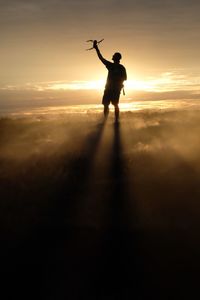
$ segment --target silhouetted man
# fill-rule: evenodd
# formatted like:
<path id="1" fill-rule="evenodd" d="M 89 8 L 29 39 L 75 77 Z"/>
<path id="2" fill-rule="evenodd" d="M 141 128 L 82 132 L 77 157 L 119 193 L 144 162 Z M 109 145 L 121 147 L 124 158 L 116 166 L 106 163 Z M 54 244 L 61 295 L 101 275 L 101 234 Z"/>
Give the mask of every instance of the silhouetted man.
<path id="1" fill-rule="evenodd" d="M 100 52 L 99 48 L 98 47 L 96 39 L 93 44 L 93 46 L 96 50 L 97 54 L 99 58 L 106 67 L 108 70 L 108 75 L 106 84 L 102 101 L 102 103 L 104 106 L 104 114 L 106 118 L 109 112 L 109 106 L 110 102 L 114 105 L 115 109 L 115 117 L 116 121 L 118 120 L 119 116 L 119 107 L 118 105 L 121 91 L 123 87 L 123 82 L 128 79 L 127 78 L 126 70 L 124 66 L 120 64 L 120 61 L 122 57 L 120 53 L 116 52 L 113 56 L 112 59 L 114 63 L 111 62 L 105 59 Z"/>

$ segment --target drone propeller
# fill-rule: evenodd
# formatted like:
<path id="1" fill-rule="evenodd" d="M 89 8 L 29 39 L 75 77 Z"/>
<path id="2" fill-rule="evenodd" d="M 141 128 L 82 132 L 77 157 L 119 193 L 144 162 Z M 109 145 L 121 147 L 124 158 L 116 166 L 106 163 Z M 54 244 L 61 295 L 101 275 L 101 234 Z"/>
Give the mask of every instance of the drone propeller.
<path id="1" fill-rule="evenodd" d="M 91 47 L 93 48 L 86 49 L 86 51 L 91 50 L 95 47 Z"/>

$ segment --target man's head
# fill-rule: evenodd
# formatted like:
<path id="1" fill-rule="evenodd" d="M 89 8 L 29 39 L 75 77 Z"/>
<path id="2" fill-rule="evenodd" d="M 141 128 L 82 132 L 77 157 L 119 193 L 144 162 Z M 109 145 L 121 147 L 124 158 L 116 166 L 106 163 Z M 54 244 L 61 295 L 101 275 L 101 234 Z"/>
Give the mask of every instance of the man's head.
<path id="1" fill-rule="evenodd" d="M 112 58 L 113 61 L 119 63 L 122 57 L 122 55 L 118 52 L 114 53 L 114 54 Z"/>

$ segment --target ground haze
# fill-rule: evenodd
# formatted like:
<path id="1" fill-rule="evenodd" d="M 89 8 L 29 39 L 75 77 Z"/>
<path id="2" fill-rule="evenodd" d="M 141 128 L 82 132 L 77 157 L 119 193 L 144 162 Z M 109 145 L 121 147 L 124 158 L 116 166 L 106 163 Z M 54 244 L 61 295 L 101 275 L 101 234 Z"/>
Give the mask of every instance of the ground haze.
<path id="1" fill-rule="evenodd" d="M 7 296 L 13 298 L 18 296 L 22 299 L 144 299 L 173 299 L 176 292 L 176 299 L 180 299 L 192 290 L 198 292 L 196 274 L 200 269 L 199 251 L 200 247 L 199 229 L 200 225 L 200 189 L 200 144 L 199 140 L 200 122 L 200 110 L 183 110 L 179 109 L 161 110 L 122 111 L 119 124 L 115 124 L 112 112 L 106 122 L 99 112 L 91 112 L 50 115 L 36 115 L 14 118 L 5 117 L 0 120 L 0 176 L 1 252 L 2 294 L 5 288 Z"/>

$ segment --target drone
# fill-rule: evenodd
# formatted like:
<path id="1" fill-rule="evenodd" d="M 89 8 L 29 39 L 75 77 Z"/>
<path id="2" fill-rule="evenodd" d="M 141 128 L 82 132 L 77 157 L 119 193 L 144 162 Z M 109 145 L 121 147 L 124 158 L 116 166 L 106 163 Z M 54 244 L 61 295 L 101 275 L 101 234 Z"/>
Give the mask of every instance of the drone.
<path id="1" fill-rule="evenodd" d="M 98 45 L 100 43 L 105 39 L 102 39 L 99 41 L 90 39 L 90 40 L 85 41 L 88 42 L 92 42 L 94 44 L 95 41 Z M 94 46 L 88 49 L 86 49 L 87 51 L 90 50 L 94 49 Z"/>

